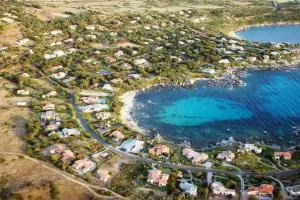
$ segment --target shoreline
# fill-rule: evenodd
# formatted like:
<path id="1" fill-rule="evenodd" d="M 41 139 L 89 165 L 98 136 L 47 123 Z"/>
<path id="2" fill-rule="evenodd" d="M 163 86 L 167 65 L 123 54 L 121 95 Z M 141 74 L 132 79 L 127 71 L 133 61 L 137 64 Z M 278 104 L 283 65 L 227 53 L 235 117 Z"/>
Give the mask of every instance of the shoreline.
<path id="1" fill-rule="evenodd" d="M 227 33 L 228 36 L 234 38 L 241 40 L 241 39 L 237 34 L 238 32 L 242 32 L 247 30 L 251 28 L 259 27 L 272 26 L 285 26 L 296 25 L 300 25 L 300 22 L 279 22 L 277 23 L 266 23 L 258 24 L 248 25 L 242 26 Z"/>
<path id="2" fill-rule="evenodd" d="M 144 135 L 150 136 L 150 134 L 148 134 L 147 130 L 142 129 L 133 118 L 131 114 L 134 107 L 135 99 L 136 95 L 140 93 L 140 92 L 144 92 L 148 89 L 156 87 L 161 86 L 160 84 L 153 84 L 141 89 L 126 92 L 119 96 L 119 99 L 122 103 L 123 104 L 120 112 L 120 116 L 121 122 L 125 125 L 130 129 Z M 249 71 L 264 70 L 270 70 L 274 69 L 279 70 L 286 70 L 298 68 L 300 67 L 300 59 L 297 59 L 297 62 L 288 66 L 279 65 L 277 66 L 262 68 L 258 67 L 252 68 L 244 68 L 238 71 L 237 73 L 239 74 L 243 72 Z M 193 79 L 193 85 L 198 83 L 200 81 L 209 81 L 209 79 L 207 78 L 195 78 L 197 79 Z M 176 141 L 167 137 L 166 138 L 168 143 L 172 143 L 177 142 Z M 214 78 L 213 79 L 217 80 L 223 76 L 224 74 L 222 76 Z M 186 138 L 185 141 L 190 142 L 191 142 L 190 139 Z M 209 145 L 203 147 L 203 149 L 209 148 Z M 235 138 L 238 140 L 239 142 L 239 138 Z M 219 140 L 214 141 L 217 143 L 218 141 Z M 212 145 L 215 146 L 220 146 L 218 145 Z M 193 146 L 192 143 L 191 146 Z"/>
<path id="3" fill-rule="evenodd" d="M 122 103 L 123 104 L 121 108 L 120 114 L 120 118 L 122 122 L 123 123 L 129 128 L 140 133 L 144 133 L 144 130 L 138 126 L 136 122 L 134 121 L 132 115 L 131 117 L 132 110 L 134 106 L 135 101 L 135 97 L 139 91 L 140 90 L 135 90 L 127 92 L 126 92 L 119 97 L 119 99 Z"/>

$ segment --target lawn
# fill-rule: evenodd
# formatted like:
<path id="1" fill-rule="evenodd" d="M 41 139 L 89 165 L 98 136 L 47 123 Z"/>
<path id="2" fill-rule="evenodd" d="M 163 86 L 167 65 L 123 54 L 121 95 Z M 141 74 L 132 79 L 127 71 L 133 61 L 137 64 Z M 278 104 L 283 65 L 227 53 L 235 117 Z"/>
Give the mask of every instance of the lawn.
<path id="1" fill-rule="evenodd" d="M 273 171 L 275 170 L 271 167 L 267 167 L 269 166 L 262 164 L 258 162 L 256 156 L 251 153 L 245 153 L 237 156 L 237 158 L 233 160 L 232 164 L 233 164 L 241 169 L 251 171 L 264 172 Z"/>

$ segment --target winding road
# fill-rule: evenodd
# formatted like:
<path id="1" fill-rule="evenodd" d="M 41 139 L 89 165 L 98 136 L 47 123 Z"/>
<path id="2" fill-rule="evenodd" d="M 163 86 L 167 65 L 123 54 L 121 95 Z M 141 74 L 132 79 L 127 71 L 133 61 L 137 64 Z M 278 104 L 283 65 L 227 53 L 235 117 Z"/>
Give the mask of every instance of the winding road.
<path id="1" fill-rule="evenodd" d="M 74 109 L 76 113 L 77 118 L 84 129 L 89 134 L 106 148 L 116 154 L 123 158 L 128 159 L 139 161 L 146 163 L 153 164 L 158 164 L 162 166 L 167 167 L 175 168 L 181 170 L 188 170 L 196 172 L 197 171 L 208 173 L 210 172 L 216 174 L 231 174 L 243 176 L 248 175 L 256 176 L 254 175 L 272 176 L 276 177 L 285 176 L 297 173 L 300 173 L 300 169 L 291 169 L 283 170 L 279 172 L 263 172 L 241 171 L 229 171 L 214 169 L 209 169 L 198 167 L 189 166 L 177 164 L 175 163 L 165 162 L 161 162 L 146 158 L 126 152 L 122 151 L 108 143 L 93 130 L 89 127 L 89 125 L 83 117 L 81 112 L 75 101 L 75 97 L 73 92 L 71 98 L 71 102 Z"/>

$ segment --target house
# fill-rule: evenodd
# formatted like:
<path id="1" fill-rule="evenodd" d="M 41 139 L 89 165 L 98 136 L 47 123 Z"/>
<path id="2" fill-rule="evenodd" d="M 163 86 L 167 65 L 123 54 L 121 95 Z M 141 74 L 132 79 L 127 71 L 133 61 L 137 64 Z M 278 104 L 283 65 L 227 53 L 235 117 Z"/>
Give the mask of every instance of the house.
<path id="1" fill-rule="evenodd" d="M 25 38 L 21 39 L 16 43 L 21 46 L 25 45 L 29 42 L 30 42 L 29 38 Z"/>
<path id="2" fill-rule="evenodd" d="M 109 171 L 104 169 L 99 169 L 98 168 L 97 173 L 99 177 L 100 181 L 105 182 L 109 179 L 110 175 L 109 176 Z"/>
<path id="3" fill-rule="evenodd" d="M 54 58 L 57 56 L 53 54 L 44 54 L 44 58 L 45 60 L 49 60 Z"/>
<path id="4" fill-rule="evenodd" d="M 66 77 L 68 75 L 64 72 L 57 72 L 59 73 L 54 73 L 50 76 L 53 78 L 60 80 Z"/>
<path id="5" fill-rule="evenodd" d="M 80 97 L 80 100 L 85 103 L 87 104 L 96 103 L 97 103 L 99 99 L 100 98 L 96 96 L 94 97 Z"/>
<path id="6" fill-rule="evenodd" d="M 244 143 L 244 146 L 240 151 L 244 152 L 242 151 L 250 152 L 254 151 L 256 153 L 260 153 L 262 152 L 262 148 L 258 147 L 255 145 L 250 143 L 246 143 L 245 145 Z"/>
<path id="7" fill-rule="evenodd" d="M 118 147 L 121 149 L 125 150 L 126 152 L 135 153 L 139 153 L 143 150 L 145 141 L 141 141 L 136 139 L 130 139 L 125 141 Z"/>
<path id="8" fill-rule="evenodd" d="M 166 186 L 169 178 L 169 174 L 163 174 L 162 175 L 161 170 L 154 169 L 154 170 L 149 171 L 148 178 L 147 177 L 147 182 L 153 184 L 158 184 L 159 187 L 163 187 Z"/>
<path id="9" fill-rule="evenodd" d="M 61 139 L 62 138 L 66 138 L 73 135 L 76 136 L 81 134 L 80 130 L 76 129 L 77 128 L 73 128 L 67 129 L 69 128 L 65 128 L 62 130 L 63 131 L 59 133 Z"/>
<path id="10" fill-rule="evenodd" d="M 26 96 L 30 94 L 29 90 L 17 90 L 17 95 L 21 95 Z"/>
<path id="11" fill-rule="evenodd" d="M 292 156 L 291 152 L 287 151 L 285 152 L 274 152 L 274 155 L 275 159 L 280 160 L 278 159 L 283 158 L 285 160 L 289 160 L 293 157 Z"/>
<path id="12" fill-rule="evenodd" d="M 120 131 L 114 131 L 109 135 L 114 138 L 112 139 L 117 143 L 121 142 L 125 137 Z"/>
<path id="13" fill-rule="evenodd" d="M 225 160 L 229 162 L 230 162 L 235 158 L 235 154 L 230 151 L 224 151 L 222 152 L 217 155 L 217 159 Z"/>
<path id="14" fill-rule="evenodd" d="M 110 130 L 111 126 L 109 122 L 106 122 L 102 124 L 101 125 L 97 130 L 101 135 L 105 133 Z"/>
<path id="15" fill-rule="evenodd" d="M 189 148 L 184 148 L 182 151 L 182 155 L 186 157 L 191 160 L 192 160 L 193 165 L 194 164 L 199 164 L 204 162 L 209 159 L 208 155 L 204 153 L 199 153 Z"/>
<path id="16" fill-rule="evenodd" d="M 155 147 L 150 148 L 148 152 L 149 152 L 150 155 L 154 156 L 169 155 L 169 147 L 168 147 L 165 145 L 158 144 L 158 145 L 153 146 Z"/>
<path id="17" fill-rule="evenodd" d="M 114 88 L 109 84 L 103 84 L 105 85 L 101 88 L 104 90 L 112 92 L 114 91 Z"/>
<path id="18" fill-rule="evenodd" d="M 59 154 L 65 150 L 65 145 L 61 144 L 54 144 L 56 145 L 51 145 L 53 146 L 49 149 L 49 153 L 52 154 L 59 153 Z"/>
<path id="19" fill-rule="evenodd" d="M 111 118 L 111 113 L 107 112 L 100 112 L 95 114 L 96 118 L 96 119 L 101 120 L 106 120 L 110 118 Z"/>
<path id="20" fill-rule="evenodd" d="M 45 104 L 42 108 L 42 110 L 46 111 L 51 110 L 55 110 L 55 104 L 53 103 L 49 103 Z"/>
<path id="21" fill-rule="evenodd" d="M 95 26 L 93 25 L 89 25 L 85 26 L 85 29 L 88 30 L 92 31 L 95 30 Z"/>
<path id="22" fill-rule="evenodd" d="M 88 172 L 90 172 L 94 170 L 95 168 L 96 170 L 96 163 L 89 160 L 77 160 L 72 166 L 75 171 L 80 175 L 82 175 Z"/>
<path id="23" fill-rule="evenodd" d="M 72 30 L 76 30 L 77 29 L 77 25 L 71 25 L 68 27 Z"/>
<path id="24" fill-rule="evenodd" d="M 49 33 L 52 35 L 57 35 L 62 34 L 62 31 L 60 30 L 54 30 Z"/>
<path id="25" fill-rule="evenodd" d="M 187 194 L 191 196 L 197 196 L 197 185 L 196 187 L 193 183 L 189 183 L 187 180 L 183 179 L 182 179 L 179 185 L 179 187 L 183 190 L 185 194 Z"/>
<path id="26" fill-rule="evenodd" d="M 218 63 L 221 64 L 229 64 L 231 62 L 227 59 L 221 59 L 221 61 L 220 59 Z"/>
<path id="27" fill-rule="evenodd" d="M 65 150 L 62 155 L 62 156 L 60 160 L 64 163 L 68 160 L 75 157 L 73 152 L 70 150 Z"/>
<path id="28" fill-rule="evenodd" d="M 124 55 L 124 52 L 121 50 L 119 50 L 113 55 L 118 58 Z"/>
<path id="29" fill-rule="evenodd" d="M 43 98 L 55 97 L 57 94 L 57 92 L 55 91 L 51 91 L 49 92 L 48 92 L 42 95 L 42 99 Z"/>
<path id="30" fill-rule="evenodd" d="M 80 107 L 80 109 L 83 113 L 84 112 L 90 113 L 104 110 L 109 109 L 109 106 L 106 104 L 94 104 L 92 105 L 88 105 Z"/>
<path id="31" fill-rule="evenodd" d="M 52 53 L 57 57 L 60 57 L 65 55 L 64 51 L 60 50 L 56 50 Z"/>
<path id="32" fill-rule="evenodd" d="M 134 74 L 129 74 L 128 77 L 130 79 L 136 80 L 140 78 L 140 75 L 139 74 L 133 73 Z"/>
<path id="33" fill-rule="evenodd" d="M 134 60 L 134 64 L 140 67 L 144 68 L 149 66 L 150 64 L 146 59 L 140 58 L 142 59 L 138 59 Z"/>
<path id="34" fill-rule="evenodd" d="M 203 73 L 212 75 L 216 73 L 216 70 L 214 69 L 202 69 L 201 72 Z"/>
<path id="35" fill-rule="evenodd" d="M 117 79 L 113 79 L 110 81 L 113 85 L 114 84 L 122 83 L 124 81 L 120 78 L 115 78 Z"/>
<path id="36" fill-rule="evenodd" d="M 27 106 L 27 102 L 23 101 L 19 101 L 21 102 L 17 102 L 16 105 L 19 106 Z"/>
<path id="37" fill-rule="evenodd" d="M 45 121 L 49 121 L 54 120 L 56 119 L 56 115 L 55 111 L 47 111 L 41 114 L 41 119 Z"/>
<path id="38" fill-rule="evenodd" d="M 255 57 L 250 57 L 248 58 L 249 62 L 251 62 L 252 63 L 256 61 L 258 59 Z"/>
<path id="39" fill-rule="evenodd" d="M 250 196 L 254 196 L 258 198 L 259 199 L 272 199 L 273 195 L 274 186 L 272 185 L 267 184 L 263 184 L 259 186 L 249 186 L 247 191 L 247 195 Z"/>
<path id="40" fill-rule="evenodd" d="M 227 195 L 225 196 L 230 195 L 235 196 L 236 194 L 235 190 L 233 189 L 227 189 L 221 182 L 215 181 L 214 181 L 211 186 L 211 188 L 213 192 L 213 194 L 218 195 Z"/>
<path id="41" fill-rule="evenodd" d="M 50 124 L 46 126 L 45 131 L 50 132 L 58 130 L 59 126 L 58 124 L 54 123 L 52 124 Z"/>

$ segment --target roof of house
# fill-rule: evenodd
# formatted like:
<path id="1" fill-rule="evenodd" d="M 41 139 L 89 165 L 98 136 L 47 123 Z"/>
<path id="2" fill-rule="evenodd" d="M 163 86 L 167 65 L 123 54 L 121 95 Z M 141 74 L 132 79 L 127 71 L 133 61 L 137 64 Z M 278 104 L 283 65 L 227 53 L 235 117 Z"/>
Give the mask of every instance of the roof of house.
<path id="1" fill-rule="evenodd" d="M 274 186 L 272 185 L 267 184 L 263 184 L 258 187 L 254 186 L 249 186 L 248 191 L 249 192 L 257 192 L 265 194 L 272 194 L 274 189 Z"/>
<path id="2" fill-rule="evenodd" d="M 277 156 L 289 157 L 293 157 L 292 156 L 291 152 L 287 151 L 285 152 L 274 152 L 274 155 Z"/>
<path id="3" fill-rule="evenodd" d="M 117 139 L 123 139 L 125 136 L 121 133 L 123 132 L 118 131 L 114 131 L 110 134 L 113 138 L 114 137 Z"/>

